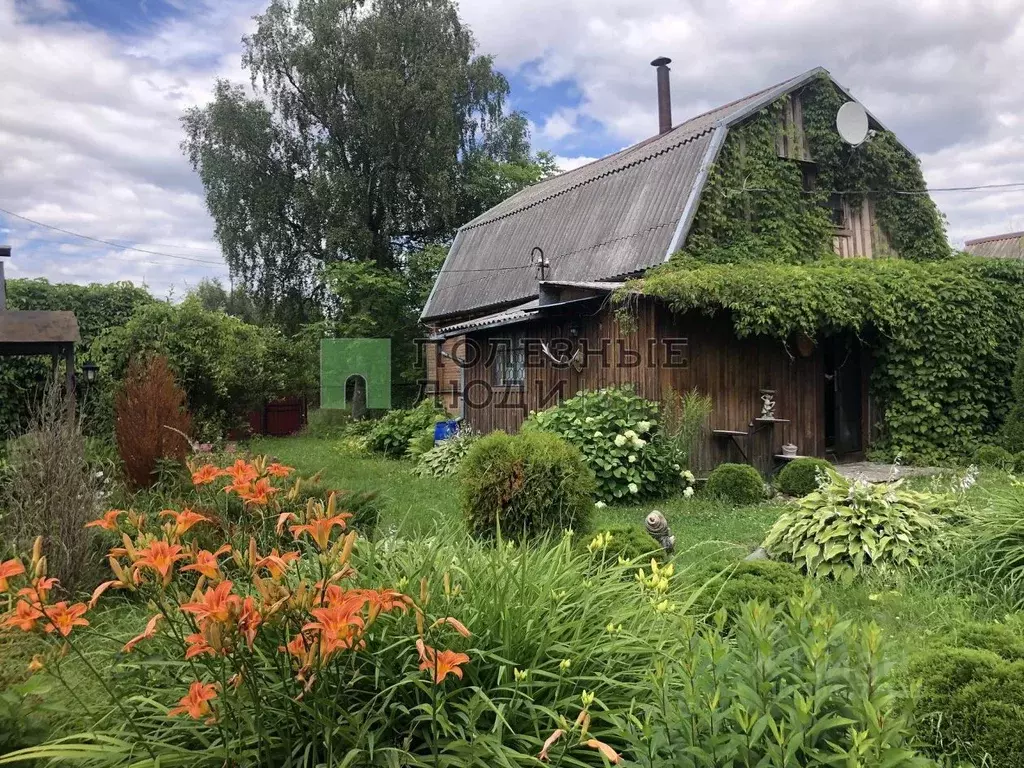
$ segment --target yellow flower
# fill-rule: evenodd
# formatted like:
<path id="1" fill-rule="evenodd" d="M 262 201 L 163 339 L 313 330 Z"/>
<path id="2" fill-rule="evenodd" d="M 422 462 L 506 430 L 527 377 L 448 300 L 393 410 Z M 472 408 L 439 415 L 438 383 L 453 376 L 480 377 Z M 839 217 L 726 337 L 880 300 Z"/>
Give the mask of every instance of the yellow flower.
<path id="1" fill-rule="evenodd" d="M 584 708 L 589 708 L 593 703 L 595 699 L 595 693 L 584 690 L 581 696 L 581 700 Z"/>
<path id="2" fill-rule="evenodd" d="M 513 671 L 514 675 L 515 682 L 522 682 L 527 680 L 529 676 L 529 670 L 521 670 L 515 667 Z"/>
<path id="3" fill-rule="evenodd" d="M 559 664 L 559 669 L 564 672 L 564 671 L 568 671 L 571 666 L 571 660 L 567 658 L 562 660 Z"/>

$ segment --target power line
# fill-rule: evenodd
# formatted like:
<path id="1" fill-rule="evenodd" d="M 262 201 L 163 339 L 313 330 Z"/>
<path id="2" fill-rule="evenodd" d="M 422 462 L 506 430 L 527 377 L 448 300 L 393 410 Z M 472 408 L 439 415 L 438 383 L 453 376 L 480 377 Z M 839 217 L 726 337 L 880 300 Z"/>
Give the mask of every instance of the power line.
<path id="1" fill-rule="evenodd" d="M 167 253 L 129 246 L 124 246 L 112 241 L 90 236 L 44 223 L 0 207 L 0 212 L 43 228 L 59 232 L 66 235 L 98 243 L 126 251 L 132 251 L 152 255 L 223 267 L 223 262 L 210 261 L 187 256 Z"/>

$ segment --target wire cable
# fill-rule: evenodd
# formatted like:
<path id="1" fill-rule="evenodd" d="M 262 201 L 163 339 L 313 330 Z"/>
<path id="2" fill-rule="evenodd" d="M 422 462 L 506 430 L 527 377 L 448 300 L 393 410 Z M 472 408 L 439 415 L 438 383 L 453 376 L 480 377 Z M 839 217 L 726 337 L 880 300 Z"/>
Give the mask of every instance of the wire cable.
<path id="1" fill-rule="evenodd" d="M 156 251 L 130 246 L 124 246 L 112 241 L 86 235 L 59 227 L 47 224 L 16 213 L 0 207 L 0 212 L 43 228 L 59 232 L 66 235 L 87 240 L 126 251 L 130 251 L 164 257 L 217 266 L 223 266 L 223 262 L 214 261 Z"/>

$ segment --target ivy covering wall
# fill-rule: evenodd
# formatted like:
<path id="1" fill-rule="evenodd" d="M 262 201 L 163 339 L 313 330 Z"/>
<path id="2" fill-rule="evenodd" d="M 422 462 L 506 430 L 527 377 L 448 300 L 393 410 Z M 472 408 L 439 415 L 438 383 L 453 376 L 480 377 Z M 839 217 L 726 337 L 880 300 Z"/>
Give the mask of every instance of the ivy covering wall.
<path id="1" fill-rule="evenodd" d="M 1024 323 L 1024 263 L 964 256 L 931 263 L 891 259 L 831 259 L 805 265 L 752 263 L 710 264 L 682 257 L 648 274 L 637 286 L 646 295 L 663 299 L 676 311 L 727 312 L 739 337 L 764 334 L 789 344 L 798 332 L 814 337 L 852 329 L 869 343 L 876 359 L 870 387 L 883 408 L 882 436 L 874 450 L 890 458 L 898 453 L 916 463 L 943 462 L 966 454 L 999 426 L 1006 414 L 1008 388 Z"/>
<path id="2" fill-rule="evenodd" d="M 766 261 L 803 264 L 832 256 L 833 227 L 827 203 L 832 192 L 839 192 L 852 207 L 859 207 L 866 193 L 872 195 L 878 224 L 899 256 L 916 261 L 944 259 L 951 255 L 941 215 L 928 195 L 917 158 L 900 145 L 893 133 L 879 130 L 870 140 L 855 148 L 843 142 L 835 129 L 835 115 L 847 99 L 824 74 L 800 90 L 804 129 L 815 172 L 813 184 L 805 184 L 804 169 L 799 162 L 779 159 L 776 142 L 787 97 L 776 102 L 742 125 L 732 128 L 711 171 L 684 249 L 684 255 L 710 262 Z"/>

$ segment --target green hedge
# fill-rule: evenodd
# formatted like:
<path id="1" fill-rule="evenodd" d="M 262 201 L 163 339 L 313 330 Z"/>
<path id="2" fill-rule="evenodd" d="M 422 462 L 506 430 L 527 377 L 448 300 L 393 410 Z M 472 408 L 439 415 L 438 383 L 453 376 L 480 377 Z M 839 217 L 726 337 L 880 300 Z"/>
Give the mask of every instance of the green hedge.
<path id="1" fill-rule="evenodd" d="M 789 461 L 778 474 L 775 483 L 780 492 L 790 496 L 801 497 L 817 489 L 819 470 L 834 468 L 832 464 L 826 460 L 812 457 L 807 457 Z"/>
<path id="2" fill-rule="evenodd" d="M 739 505 L 755 504 L 765 499 L 764 483 L 760 475 L 752 465 L 726 463 L 718 466 L 709 475 L 705 490 L 708 495 Z"/>

